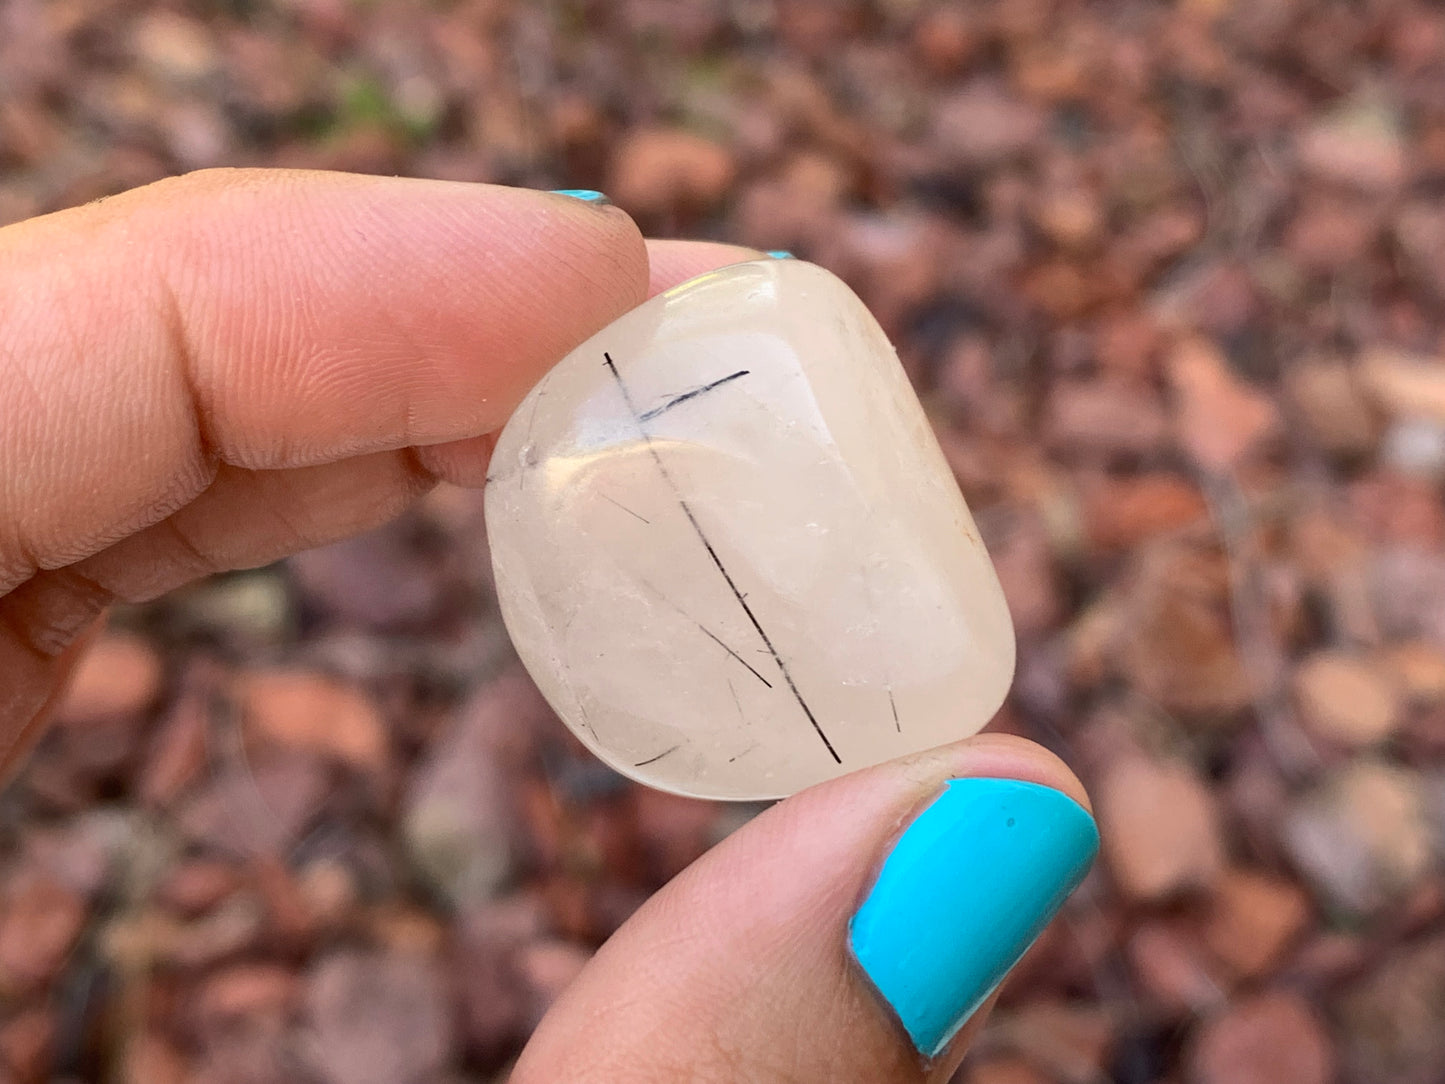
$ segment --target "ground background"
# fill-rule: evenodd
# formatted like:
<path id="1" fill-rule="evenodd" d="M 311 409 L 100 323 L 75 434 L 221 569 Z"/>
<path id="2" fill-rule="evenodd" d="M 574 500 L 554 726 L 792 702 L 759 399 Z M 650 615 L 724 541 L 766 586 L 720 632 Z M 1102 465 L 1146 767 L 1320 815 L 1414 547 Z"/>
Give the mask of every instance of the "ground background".
<path id="1" fill-rule="evenodd" d="M 388 3 L 383 0 L 0 0 L 0 223 L 75 203 L 181 171 L 218 164 L 305 166 L 606 190 L 652 232 L 787 248 L 836 270 L 858 289 L 898 344 L 1001 571 L 1021 638 L 1017 689 L 997 723 L 1059 750 L 1092 786 L 1106 839 L 1103 862 L 1007 986 L 998 1014 L 960 1078 L 968 1084 L 1301 1084 L 1445 1081 L 1445 338 L 1445 17 L 1412 0 L 923 3 L 802 0 Z M 534 1022 L 599 942 L 652 890 L 750 813 L 642 792 L 580 753 L 512 662 L 492 599 L 478 496 L 445 489 L 393 528 L 277 566 L 208 583 L 115 621 L 23 778 L 0 798 L 0 1080 L 352 1084 L 498 1081 Z"/>

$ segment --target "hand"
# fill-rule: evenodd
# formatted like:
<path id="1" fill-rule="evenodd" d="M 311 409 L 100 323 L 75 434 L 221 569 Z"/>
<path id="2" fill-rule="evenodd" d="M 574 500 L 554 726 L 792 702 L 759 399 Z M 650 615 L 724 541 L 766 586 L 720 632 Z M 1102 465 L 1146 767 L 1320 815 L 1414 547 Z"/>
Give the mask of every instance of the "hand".
<path id="1" fill-rule="evenodd" d="M 530 385 L 565 353 L 652 293 L 699 273 L 755 254 L 721 245 L 644 241 L 625 213 L 562 196 L 485 186 L 306 173 L 219 171 L 196 174 L 0 230 L 0 744 L 0 767 L 12 766 L 35 737 L 89 630 L 112 601 L 143 601 L 207 573 L 259 564 L 382 523 L 437 480 L 481 486 L 493 436 Z M 777 805 L 668 885 L 611 940 L 545 1020 L 516 1070 L 515 1081 L 946 1081 L 989 993 L 1088 867 L 1097 840 L 1080 785 L 1054 757 L 1023 741 L 992 736 L 840 778 Z"/>

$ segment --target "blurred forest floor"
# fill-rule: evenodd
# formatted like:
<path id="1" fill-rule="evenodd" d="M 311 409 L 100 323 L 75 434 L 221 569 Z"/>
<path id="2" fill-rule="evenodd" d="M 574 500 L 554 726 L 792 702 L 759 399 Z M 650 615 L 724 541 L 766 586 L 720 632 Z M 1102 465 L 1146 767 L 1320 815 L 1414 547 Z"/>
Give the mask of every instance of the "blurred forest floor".
<path id="1" fill-rule="evenodd" d="M 0 223 L 207 165 L 301 166 L 605 190 L 650 231 L 790 249 L 853 283 L 896 341 L 998 565 L 1021 637 L 1017 687 L 995 727 L 1032 736 L 1065 756 L 1093 789 L 1106 842 L 1103 861 L 1009 982 L 992 1024 L 959 1078 L 966 1084 L 1438 1084 L 1445 1079 L 1445 191 L 1445 15 L 1424 0 L 923 3 L 918 0 L 746 0 L 394 3 L 383 0 L 0 0 Z M 443 488 L 395 526 L 273 567 L 211 581 L 114 620 L 23 777 L 0 797 L 0 1080 L 234 1084 L 500 1081 L 532 1025 L 601 941 L 657 886 L 755 811 L 652 794 L 621 780 L 580 751 L 516 667 L 495 611 L 478 494 Z"/>

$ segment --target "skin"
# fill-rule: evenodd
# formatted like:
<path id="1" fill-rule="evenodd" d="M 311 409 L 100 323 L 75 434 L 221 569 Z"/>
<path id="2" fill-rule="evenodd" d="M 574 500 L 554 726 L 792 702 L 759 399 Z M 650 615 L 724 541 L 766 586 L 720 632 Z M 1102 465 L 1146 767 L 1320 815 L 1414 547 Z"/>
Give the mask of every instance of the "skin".
<path id="1" fill-rule="evenodd" d="M 245 170 L 201 172 L 0 230 L 0 740 L 0 768 L 12 772 L 39 733 L 73 663 L 111 602 L 142 602 L 211 572 L 253 566 L 372 527 L 392 517 L 438 480 L 480 487 L 496 432 L 531 384 L 572 348 L 650 295 L 702 272 L 759 254 L 725 245 L 645 241 L 624 212 L 543 193 L 485 186 L 314 173 Z M 679 1081 L 947 1081 L 980 1023 L 977 1017 L 933 1064 L 921 1060 L 847 952 L 846 925 L 901 826 L 951 777 L 982 775 L 1038 781 L 1088 803 L 1078 780 L 1050 753 L 1014 737 L 982 736 L 816 786 L 770 809 L 666 886 L 612 938 L 543 1022 L 515 1071 L 518 1084 L 563 1080 L 643 1084 Z"/>

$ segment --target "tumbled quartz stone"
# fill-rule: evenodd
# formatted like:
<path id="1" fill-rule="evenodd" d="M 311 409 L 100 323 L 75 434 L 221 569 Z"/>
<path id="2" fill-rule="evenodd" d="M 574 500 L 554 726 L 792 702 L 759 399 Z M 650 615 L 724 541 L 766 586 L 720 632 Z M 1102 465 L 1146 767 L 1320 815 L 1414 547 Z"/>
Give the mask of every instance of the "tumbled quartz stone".
<path id="1" fill-rule="evenodd" d="M 825 779 L 977 732 L 1000 705 L 1012 677 L 1015 647 L 1008 611 L 989 558 L 914 392 L 881 328 L 845 283 L 817 266 L 792 259 L 737 264 L 686 282 L 630 312 L 568 355 L 527 396 L 499 436 L 486 494 L 486 514 L 501 612 L 520 657 L 550 704 L 583 743 L 619 772 L 655 787 L 691 796 L 728 799 L 778 798 Z"/>

